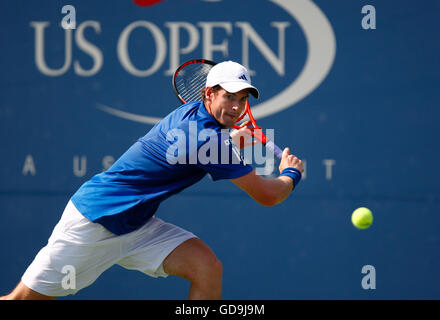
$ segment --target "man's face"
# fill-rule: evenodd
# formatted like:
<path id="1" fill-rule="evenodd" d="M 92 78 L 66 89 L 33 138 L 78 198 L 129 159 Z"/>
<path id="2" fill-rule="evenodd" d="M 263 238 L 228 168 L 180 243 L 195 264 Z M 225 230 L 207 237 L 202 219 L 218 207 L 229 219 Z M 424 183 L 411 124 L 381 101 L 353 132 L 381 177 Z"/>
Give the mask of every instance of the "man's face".
<path id="1" fill-rule="evenodd" d="M 236 122 L 236 121 L 243 112 L 249 95 L 248 89 L 244 89 L 236 93 L 230 93 L 222 88 L 215 92 L 208 86 L 206 93 L 207 98 L 205 104 L 210 114 L 224 127 L 229 128 L 233 126 Z"/>

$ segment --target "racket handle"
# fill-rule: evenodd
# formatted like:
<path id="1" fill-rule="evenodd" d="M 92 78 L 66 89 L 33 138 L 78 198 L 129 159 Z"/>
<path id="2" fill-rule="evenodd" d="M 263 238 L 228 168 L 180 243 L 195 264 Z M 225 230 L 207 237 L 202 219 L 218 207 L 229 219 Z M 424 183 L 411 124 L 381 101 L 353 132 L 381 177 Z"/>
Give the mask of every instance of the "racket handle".
<path id="1" fill-rule="evenodd" d="M 271 141 L 267 141 L 265 145 L 268 150 L 271 151 L 280 161 L 282 158 L 282 153 L 283 151 L 276 145 Z"/>

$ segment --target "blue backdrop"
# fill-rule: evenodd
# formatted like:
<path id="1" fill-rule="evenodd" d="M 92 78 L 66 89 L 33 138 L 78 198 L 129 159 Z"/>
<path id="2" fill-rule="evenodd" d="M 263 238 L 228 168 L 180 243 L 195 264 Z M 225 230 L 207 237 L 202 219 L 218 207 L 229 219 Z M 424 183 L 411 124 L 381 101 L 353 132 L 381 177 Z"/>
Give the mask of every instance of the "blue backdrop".
<path id="1" fill-rule="evenodd" d="M 228 181 L 214 182 L 206 179 L 165 202 L 156 213 L 159 217 L 196 233 L 212 248 L 224 265 L 224 299 L 440 299 L 440 239 L 439 136 L 440 31 L 438 21 L 440 2 L 432 0 L 417 4 L 412 1 L 288 0 L 166 0 L 150 6 L 140 6 L 131 1 L 0 1 L 1 26 L 0 93 L 0 160 L 0 295 L 10 291 L 48 238 L 70 197 L 81 184 L 98 172 L 104 170 L 159 119 L 179 105 L 171 89 L 171 72 L 179 63 L 188 59 L 202 57 L 219 61 L 231 59 L 244 64 L 252 71 L 254 84 L 261 90 L 261 99 L 250 101 L 263 128 L 274 128 L 277 145 L 290 147 L 306 164 L 306 174 L 297 189 L 284 203 L 272 208 L 261 207 Z M 104 273 L 93 285 L 66 299 L 185 299 L 189 288 L 187 281 L 174 277 L 156 279 L 115 266 Z M 374 223 L 368 230 L 357 230 L 350 222 L 351 212 L 359 206 L 369 207 L 374 213 Z M 375 289 L 363 289 L 362 280 L 374 274 L 361 272 L 367 264 L 375 269 Z M 61 12 L 64 5 L 71 5 L 68 12 Z"/>

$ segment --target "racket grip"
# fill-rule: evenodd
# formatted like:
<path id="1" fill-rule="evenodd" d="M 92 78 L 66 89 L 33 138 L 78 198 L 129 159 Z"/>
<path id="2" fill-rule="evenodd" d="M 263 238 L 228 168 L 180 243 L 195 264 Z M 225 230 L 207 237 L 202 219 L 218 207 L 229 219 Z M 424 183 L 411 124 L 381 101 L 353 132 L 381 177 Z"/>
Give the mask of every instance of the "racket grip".
<path id="1" fill-rule="evenodd" d="M 280 161 L 282 158 L 282 153 L 283 151 L 276 145 L 271 141 L 267 141 L 265 145 L 268 150 L 271 151 Z"/>

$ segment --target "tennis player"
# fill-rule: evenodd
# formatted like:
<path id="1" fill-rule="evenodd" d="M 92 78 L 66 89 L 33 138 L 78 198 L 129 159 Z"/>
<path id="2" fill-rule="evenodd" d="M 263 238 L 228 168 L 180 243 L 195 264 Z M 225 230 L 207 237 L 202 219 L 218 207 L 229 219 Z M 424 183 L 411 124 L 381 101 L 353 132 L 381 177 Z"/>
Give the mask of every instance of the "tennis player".
<path id="1" fill-rule="evenodd" d="M 212 180 L 228 179 L 263 206 L 273 206 L 285 200 L 300 180 L 303 167 L 300 160 L 285 149 L 279 166 L 280 174 L 277 178 L 259 176 L 251 166 L 245 163 L 236 148 L 240 137 L 248 138 L 246 126 L 227 135 L 224 129 L 230 128 L 244 110 L 249 93 L 258 98 L 259 92 L 251 83 L 248 71 L 238 63 L 227 61 L 215 65 L 208 74 L 202 101 L 184 104 L 160 121 L 144 136 L 139 139 L 106 171 L 96 175 L 82 185 L 70 199 L 46 246 L 41 249 L 25 272 L 15 289 L 2 299 L 51 299 L 72 294 L 90 285 L 106 270 L 116 264 L 128 269 L 137 270 L 153 277 L 179 276 L 191 282 L 188 299 L 220 299 L 222 288 L 222 265 L 214 253 L 202 240 L 192 233 L 158 218 L 155 214 L 160 204 L 169 197 L 196 183 L 209 173 Z M 218 160 L 209 155 L 210 162 L 199 155 L 205 154 L 207 143 L 218 144 Z M 65 285 L 66 266 L 75 270 L 75 282 Z M 194 132 L 203 132 L 210 134 L 194 136 Z"/>

